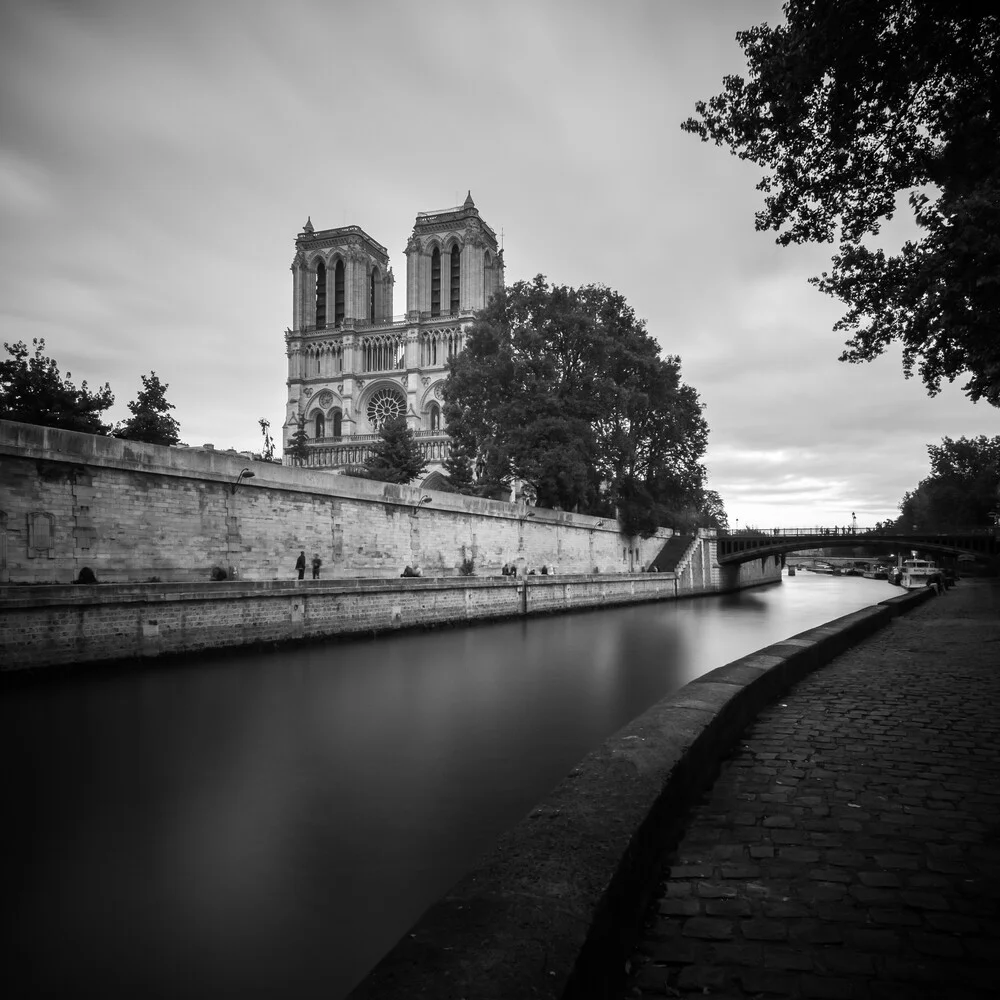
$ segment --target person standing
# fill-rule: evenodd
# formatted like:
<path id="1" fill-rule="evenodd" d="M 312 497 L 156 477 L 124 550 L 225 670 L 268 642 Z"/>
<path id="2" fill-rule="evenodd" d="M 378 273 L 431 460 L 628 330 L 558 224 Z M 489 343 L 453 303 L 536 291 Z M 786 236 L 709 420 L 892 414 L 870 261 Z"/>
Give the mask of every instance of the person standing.
<path id="1" fill-rule="evenodd" d="M 306 566 L 306 562 L 304 550 L 299 552 L 300 553 L 296 561 L 295 566 L 299 580 L 303 580 Z"/>
<path id="2" fill-rule="evenodd" d="M 318 553 L 314 553 L 311 564 L 312 568 L 312 578 L 315 580 L 320 578 L 320 570 L 322 563 Z"/>

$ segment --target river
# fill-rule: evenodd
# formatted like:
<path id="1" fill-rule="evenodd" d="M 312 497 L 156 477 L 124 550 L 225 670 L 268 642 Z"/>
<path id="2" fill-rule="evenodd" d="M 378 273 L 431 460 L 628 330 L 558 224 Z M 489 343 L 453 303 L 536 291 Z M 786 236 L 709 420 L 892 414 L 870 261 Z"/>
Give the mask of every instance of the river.
<path id="1" fill-rule="evenodd" d="M 23 984 L 25 996 L 170 997 L 341 997 L 452 883 L 591 749 L 660 698 L 717 665 L 900 592 L 884 582 L 801 573 L 779 584 L 728 595 L 226 656 L 192 656 L 188 661 L 5 683 L 0 700 L 3 810 L 1 859 L 6 966 Z"/>

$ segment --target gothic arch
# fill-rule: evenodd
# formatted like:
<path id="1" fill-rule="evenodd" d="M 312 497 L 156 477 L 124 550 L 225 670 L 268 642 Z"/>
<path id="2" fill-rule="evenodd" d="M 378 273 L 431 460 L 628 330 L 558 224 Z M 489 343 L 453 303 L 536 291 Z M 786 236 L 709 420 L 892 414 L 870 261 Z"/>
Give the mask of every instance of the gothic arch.
<path id="1" fill-rule="evenodd" d="M 326 415 L 328 436 L 341 437 L 343 432 L 343 412 L 340 404 L 330 408 Z"/>
<path id="2" fill-rule="evenodd" d="M 326 436 L 326 416 L 322 409 L 315 408 L 310 414 L 306 424 L 307 431 L 313 440 L 317 440 Z"/>
<path id="3" fill-rule="evenodd" d="M 436 395 L 435 390 L 444 385 L 446 379 L 438 379 L 425 390 L 419 402 L 419 410 L 420 414 L 429 413 L 430 404 L 436 402 L 442 407 L 442 421 L 443 419 L 443 403 Z"/>

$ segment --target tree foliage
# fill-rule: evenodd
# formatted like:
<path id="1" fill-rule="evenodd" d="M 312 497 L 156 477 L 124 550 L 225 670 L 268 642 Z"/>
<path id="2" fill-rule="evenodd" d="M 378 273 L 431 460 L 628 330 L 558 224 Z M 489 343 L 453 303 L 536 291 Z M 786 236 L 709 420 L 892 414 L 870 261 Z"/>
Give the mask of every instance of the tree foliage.
<path id="1" fill-rule="evenodd" d="M 303 465 L 307 460 L 309 451 L 308 446 L 308 435 L 306 429 L 306 421 L 304 415 L 299 415 L 297 422 L 296 429 L 290 440 L 289 450 L 289 454 L 293 461 L 297 465 Z"/>
<path id="2" fill-rule="evenodd" d="M 37 338 L 32 340 L 33 352 L 21 341 L 4 346 L 10 357 L 0 362 L 0 418 L 88 433 L 107 434 L 111 431 L 110 425 L 103 423 L 100 417 L 115 401 L 108 383 L 91 393 L 85 380 L 77 388 L 71 381 L 71 372 L 62 377 L 55 361 L 44 354 L 45 340 Z"/>
<path id="3" fill-rule="evenodd" d="M 161 383 L 154 370 L 148 376 L 141 375 L 142 388 L 138 393 L 136 399 L 127 404 L 132 416 L 115 428 L 114 435 L 120 438 L 162 445 L 176 445 L 179 441 L 179 424 L 168 412 L 176 407 L 166 400 L 166 391 L 170 385 Z"/>
<path id="4" fill-rule="evenodd" d="M 970 0 L 787 0 L 785 25 L 759 25 L 736 35 L 748 61 L 748 77 L 726 76 L 723 93 L 696 105 L 697 115 L 681 127 L 765 168 L 759 187 L 766 197 L 757 217 L 757 229 L 777 231 L 779 244 L 840 241 L 830 271 L 811 281 L 849 307 L 835 329 L 850 335 L 841 361 L 872 361 L 894 341 L 902 342 L 905 376 L 917 368 L 930 394 L 936 394 L 942 381 L 968 374 L 964 388 L 971 399 L 1000 403 L 1000 15 Z M 907 196 L 919 234 L 892 255 L 870 245 L 870 238 L 894 215 L 902 195 Z"/>
<path id="5" fill-rule="evenodd" d="M 938 531 L 991 526 L 1000 510 L 1000 436 L 991 438 L 981 435 L 976 438 L 943 439 L 940 446 L 928 446 L 932 472 L 912 491 L 906 494 L 900 504 L 900 526 L 907 528 Z"/>
<path id="6" fill-rule="evenodd" d="M 413 433 L 407 426 L 404 418 L 400 417 L 384 422 L 379 431 L 379 439 L 365 463 L 368 478 L 389 483 L 406 484 L 422 475 L 426 468 L 426 463 Z"/>
<path id="7" fill-rule="evenodd" d="M 476 319 L 467 336 L 465 350 L 449 362 L 450 372 L 444 391 L 447 426 L 463 469 L 474 461 L 475 485 L 487 488 L 520 479 L 539 505 L 606 515 L 618 513 L 626 533 L 648 535 L 692 505 L 701 506 L 705 471 L 700 462 L 707 443 L 707 430 L 696 391 L 681 382 L 678 357 L 661 357 L 656 343 L 621 295 L 603 286 L 550 286 L 541 274 L 531 282 L 520 282 L 496 295 Z"/>

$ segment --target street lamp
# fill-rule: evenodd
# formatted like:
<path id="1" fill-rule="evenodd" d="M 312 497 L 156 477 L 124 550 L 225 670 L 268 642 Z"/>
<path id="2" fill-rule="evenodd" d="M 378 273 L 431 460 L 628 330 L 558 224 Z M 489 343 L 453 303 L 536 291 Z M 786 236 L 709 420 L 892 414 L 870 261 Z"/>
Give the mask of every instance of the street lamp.
<path id="1" fill-rule="evenodd" d="M 231 486 L 231 492 L 234 496 L 240 484 L 245 480 L 255 478 L 255 473 L 247 468 L 243 468 L 240 472 L 235 482 Z"/>

